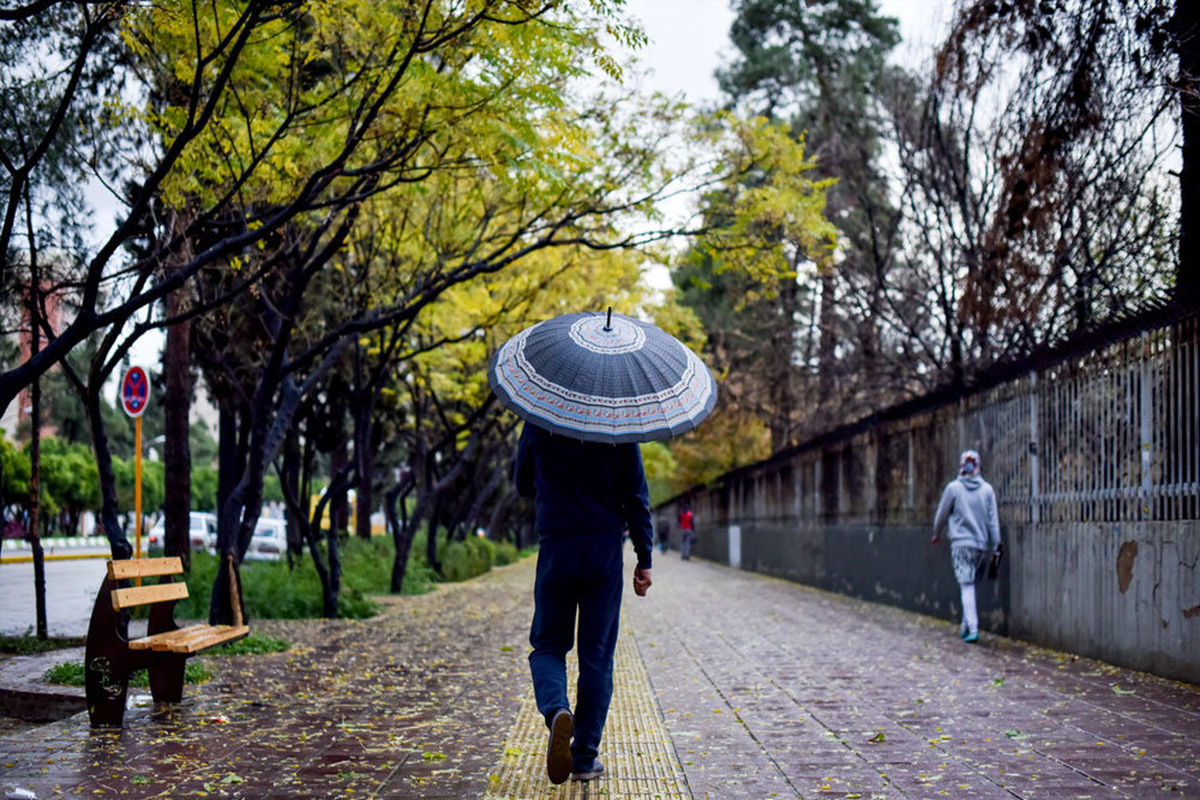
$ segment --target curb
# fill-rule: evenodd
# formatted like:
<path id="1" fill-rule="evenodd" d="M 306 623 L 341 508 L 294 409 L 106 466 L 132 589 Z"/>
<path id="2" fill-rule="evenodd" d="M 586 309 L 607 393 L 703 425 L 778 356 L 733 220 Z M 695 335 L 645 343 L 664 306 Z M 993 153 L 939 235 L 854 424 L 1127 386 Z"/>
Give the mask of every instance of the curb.
<path id="1" fill-rule="evenodd" d="M 73 537 L 53 537 L 41 539 L 41 543 L 44 550 L 59 548 L 63 549 L 109 547 L 109 540 L 103 536 L 75 536 Z M 29 542 L 23 539 L 9 539 L 4 541 L 3 546 L 5 550 L 30 550 L 31 546 Z"/>
<path id="2" fill-rule="evenodd" d="M 0 662 L 0 714 L 32 722 L 47 722 L 60 720 L 86 710 L 85 692 L 83 687 L 55 685 L 44 683 L 40 678 L 46 670 L 60 663 L 68 661 L 83 661 L 84 648 L 77 647 L 51 651 L 30 656 L 17 656 Z"/>
<path id="3" fill-rule="evenodd" d="M 110 553 L 81 553 L 77 554 L 43 554 L 43 561 L 60 561 L 94 559 L 108 559 L 112 557 Z M 34 559 L 33 555 L 22 556 L 6 557 L 0 558 L 0 564 L 32 563 Z"/>

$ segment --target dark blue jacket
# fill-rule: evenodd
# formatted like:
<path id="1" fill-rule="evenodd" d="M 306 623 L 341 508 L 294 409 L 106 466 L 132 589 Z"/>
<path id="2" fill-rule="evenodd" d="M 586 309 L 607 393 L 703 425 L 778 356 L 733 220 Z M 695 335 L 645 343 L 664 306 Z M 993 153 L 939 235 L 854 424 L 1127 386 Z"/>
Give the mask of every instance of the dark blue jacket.
<path id="1" fill-rule="evenodd" d="M 651 568 L 652 532 L 647 485 L 639 447 L 635 444 L 605 444 L 580 441 L 550 433 L 529 423 L 523 425 L 515 465 L 516 486 L 521 496 L 535 498 L 537 534 L 541 537 L 561 537 L 597 534 L 618 536 L 627 525 L 637 557 L 637 568 Z"/>

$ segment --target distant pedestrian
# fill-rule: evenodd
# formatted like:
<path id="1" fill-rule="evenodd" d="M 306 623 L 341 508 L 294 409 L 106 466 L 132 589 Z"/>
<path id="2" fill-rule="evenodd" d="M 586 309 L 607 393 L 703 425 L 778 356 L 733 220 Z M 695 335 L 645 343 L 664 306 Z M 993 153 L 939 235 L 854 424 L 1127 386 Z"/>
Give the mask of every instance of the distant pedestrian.
<path id="1" fill-rule="evenodd" d="M 679 514 L 680 538 L 680 552 L 683 560 L 689 560 L 693 544 L 695 539 L 694 526 L 694 515 L 689 504 L 685 503 Z"/>
<path id="2" fill-rule="evenodd" d="M 647 484 L 637 443 L 609 444 L 584 442 L 551 433 L 527 422 L 520 437 L 515 467 L 517 488 L 523 496 L 534 498 L 539 551 L 534 591 L 535 610 L 530 633 L 531 652 L 529 659 L 537 705 L 551 731 L 547 751 L 547 774 L 556 785 L 570 778 L 585 781 L 600 776 L 605 770 L 597 756 L 613 690 L 613 667 L 622 592 L 622 531 L 627 526 L 637 559 L 632 585 L 637 596 L 644 596 L 651 584 L 652 529 Z M 574 715 L 568 705 L 566 655 L 577 642 L 579 670 Z"/>
<path id="3" fill-rule="evenodd" d="M 989 563 L 998 561 L 1001 545 L 997 506 L 994 492 L 990 484 L 981 477 L 980 456 L 975 450 L 968 450 L 961 453 L 959 476 L 945 487 L 934 521 L 933 546 L 938 545 L 944 532 L 948 532 L 953 570 L 960 589 L 962 608 L 961 635 L 965 642 L 978 642 L 978 620 L 975 585 Z"/>
<path id="4" fill-rule="evenodd" d="M 661 517 L 658 522 L 655 529 L 655 534 L 657 543 L 661 552 L 666 553 L 669 543 L 670 525 L 669 520 L 665 517 Z"/>

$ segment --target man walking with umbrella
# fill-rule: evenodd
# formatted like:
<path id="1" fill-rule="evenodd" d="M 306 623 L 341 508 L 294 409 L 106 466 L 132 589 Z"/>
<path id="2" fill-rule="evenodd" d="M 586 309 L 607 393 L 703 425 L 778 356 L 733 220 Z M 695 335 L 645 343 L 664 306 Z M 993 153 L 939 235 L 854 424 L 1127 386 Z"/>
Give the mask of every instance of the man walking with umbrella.
<path id="1" fill-rule="evenodd" d="M 518 491 L 534 499 L 539 548 L 529 660 L 537 704 L 550 730 L 546 769 L 552 783 L 597 778 L 605 771 L 598 754 L 613 688 L 613 663 L 622 591 L 622 531 L 627 525 L 638 561 L 633 577 L 634 594 L 644 597 L 651 584 L 652 528 L 645 475 L 637 442 L 666 438 L 695 427 L 715 406 L 716 386 L 710 371 L 690 350 L 655 326 L 613 313 L 589 313 L 564 315 L 524 330 L 503 345 L 492 360 L 488 376 L 499 400 L 526 420 L 518 447 L 515 474 Z M 579 674 L 574 712 L 568 705 L 565 657 L 575 643 L 577 614 Z"/>

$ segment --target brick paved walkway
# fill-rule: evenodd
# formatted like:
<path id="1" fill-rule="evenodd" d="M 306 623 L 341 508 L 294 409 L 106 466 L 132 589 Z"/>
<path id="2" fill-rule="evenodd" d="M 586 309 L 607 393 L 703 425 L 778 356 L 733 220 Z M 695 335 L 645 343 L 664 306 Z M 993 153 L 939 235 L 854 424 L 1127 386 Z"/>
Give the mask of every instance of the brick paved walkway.
<path id="1" fill-rule="evenodd" d="M 683 563 L 668 556 L 655 576 L 656 604 L 627 603 L 626 609 L 694 798 L 1128 798 L 1200 797 L 1200 689 L 990 636 L 974 647 L 958 641 L 956 625 L 698 561 Z"/>
<path id="2" fill-rule="evenodd" d="M 256 623 L 259 630 L 287 637 L 297 645 L 291 653 L 214 661 L 215 681 L 186 690 L 187 702 L 173 709 L 133 708 L 121 733 L 91 733 L 85 715 L 0 736 L 0 788 L 29 787 L 41 798 L 60 796 L 305 798 L 668 797 L 720 798 L 1200 798 L 1200 689 L 984 635 L 979 647 L 960 643 L 953 625 L 698 561 L 680 562 L 673 552 L 658 559 L 649 598 L 627 594 L 619 666 L 622 687 L 604 754 L 616 768 L 611 776 L 583 786 L 550 787 L 540 774 L 539 731 L 529 697 L 525 639 L 530 612 L 533 559 L 427 596 L 394 600 L 383 617 L 367 622 Z"/>

